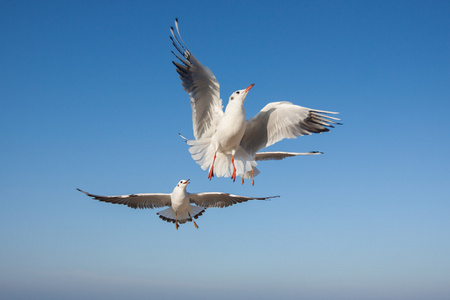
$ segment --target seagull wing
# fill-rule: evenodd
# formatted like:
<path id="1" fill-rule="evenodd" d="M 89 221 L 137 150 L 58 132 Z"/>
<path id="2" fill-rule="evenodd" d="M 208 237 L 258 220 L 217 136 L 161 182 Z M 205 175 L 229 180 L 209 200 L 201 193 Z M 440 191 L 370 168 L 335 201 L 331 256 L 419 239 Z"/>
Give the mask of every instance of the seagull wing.
<path id="1" fill-rule="evenodd" d="M 324 111 L 311 109 L 295 105 L 289 102 L 274 102 L 268 104 L 253 118 L 247 121 L 246 129 L 240 145 L 244 149 L 251 155 L 255 155 L 259 150 L 269 146 L 285 138 L 294 138 L 298 136 L 307 135 L 329 131 L 329 128 L 334 128 L 333 124 L 341 124 L 335 121 L 341 120 L 327 114 L 338 114 L 335 112 Z"/>
<path id="2" fill-rule="evenodd" d="M 174 30 L 171 26 L 171 32 L 172 36 L 170 38 L 174 46 L 181 56 L 172 51 L 173 54 L 178 58 L 179 62 L 173 61 L 181 80 L 185 91 L 189 93 L 192 110 L 192 115 L 194 136 L 197 140 L 203 137 L 207 137 L 213 134 L 218 123 L 224 114 L 223 111 L 222 101 L 220 98 L 220 86 L 211 70 L 207 67 L 202 65 L 192 54 L 184 42 L 179 32 L 177 18 L 175 22 L 176 31 L 179 38 L 175 34 Z"/>
<path id="3" fill-rule="evenodd" d="M 323 152 L 314 151 L 302 153 L 292 152 L 283 152 L 278 151 L 274 152 L 257 152 L 255 155 L 255 161 L 274 160 L 281 160 L 288 157 L 298 156 L 307 155 L 316 155 L 323 154 Z"/>
<path id="4" fill-rule="evenodd" d="M 85 192 L 80 189 L 76 189 L 79 191 L 95 199 L 100 201 L 107 202 L 115 204 L 121 204 L 126 205 L 132 208 L 138 208 L 142 209 L 147 208 L 155 208 L 167 206 L 171 206 L 171 194 L 153 193 L 132 194 L 128 195 L 110 196 L 104 196 L 92 194 Z"/>
<path id="5" fill-rule="evenodd" d="M 208 208 L 213 207 L 219 207 L 221 208 L 230 206 L 234 204 L 245 202 L 251 200 L 264 200 L 272 198 L 279 197 L 280 196 L 260 197 L 260 198 L 240 196 L 226 193 L 214 192 L 209 192 L 205 193 L 197 193 L 189 194 L 190 202 L 202 207 Z"/>

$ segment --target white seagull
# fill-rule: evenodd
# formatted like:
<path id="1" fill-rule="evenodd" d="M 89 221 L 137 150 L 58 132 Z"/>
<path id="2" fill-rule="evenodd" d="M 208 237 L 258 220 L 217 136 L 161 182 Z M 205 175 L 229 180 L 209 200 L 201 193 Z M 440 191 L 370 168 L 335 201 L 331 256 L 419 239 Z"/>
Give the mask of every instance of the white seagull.
<path id="1" fill-rule="evenodd" d="M 201 216 L 207 208 L 216 207 L 222 208 L 230 206 L 237 203 L 241 203 L 250 200 L 264 200 L 280 196 L 260 197 L 247 197 L 224 193 L 216 192 L 194 193 L 187 193 L 186 188 L 189 183 L 189 180 L 180 180 L 176 186 L 170 194 L 164 193 L 146 193 L 125 195 L 113 196 L 104 196 L 91 194 L 77 188 L 77 190 L 97 200 L 117 204 L 123 204 L 135 209 L 156 208 L 168 206 L 170 207 L 157 213 L 161 219 L 175 224 L 177 230 L 180 224 L 183 224 L 191 220 L 196 228 L 199 228 L 194 220 Z M 196 206 L 189 204 L 193 202 Z"/>
<path id="2" fill-rule="evenodd" d="M 257 169 L 258 151 L 283 139 L 329 131 L 340 119 L 327 115 L 335 112 L 311 109 L 299 106 L 286 101 L 269 103 L 253 118 L 246 120 L 244 101 L 253 84 L 244 89 L 236 91 L 229 97 L 229 101 L 224 113 L 220 92 L 220 86 L 211 70 L 207 67 L 202 65 L 192 54 L 181 37 L 178 26 L 178 20 L 175 18 L 176 36 L 173 27 L 171 27 L 171 41 L 181 56 L 171 51 L 181 62 L 173 62 L 180 77 L 185 91 L 189 93 L 192 111 L 193 128 L 195 140 L 186 140 L 192 157 L 204 170 L 209 169 L 208 178 L 216 177 L 231 177 L 234 182 L 237 176 L 248 179 L 260 174 Z M 289 156 L 304 155 L 306 153 L 278 152 L 269 152 L 260 156 L 265 160 L 272 159 L 282 159 Z M 317 151 L 308 154 L 319 154 Z"/>

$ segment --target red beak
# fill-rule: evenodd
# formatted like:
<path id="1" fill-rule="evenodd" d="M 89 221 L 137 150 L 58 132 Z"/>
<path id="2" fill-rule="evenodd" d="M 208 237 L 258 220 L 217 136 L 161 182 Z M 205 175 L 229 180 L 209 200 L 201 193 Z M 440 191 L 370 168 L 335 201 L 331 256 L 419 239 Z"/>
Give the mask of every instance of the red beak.
<path id="1" fill-rule="evenodd" d="M 245 93 L 246 93 L 256 84 L 251 84 L 250 86 L 246 88 Z"/>

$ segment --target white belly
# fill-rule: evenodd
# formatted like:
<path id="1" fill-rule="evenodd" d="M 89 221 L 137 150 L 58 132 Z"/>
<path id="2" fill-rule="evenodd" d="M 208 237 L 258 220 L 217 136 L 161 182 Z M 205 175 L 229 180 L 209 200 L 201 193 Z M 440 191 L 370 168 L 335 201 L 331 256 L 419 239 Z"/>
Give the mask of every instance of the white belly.
<path id="1" fill-rule="evenodd" d="M 181 212 L 186 211 L 189 207 L 189 199 L 187 193 L 183 192 L 185 191 L 179 191 L 181 192 L 174 191 L 172 194 L 172 196 L 171 200 L 172 204 L 171 205 L 173 210 L 178 213 L 179 212 Z"/>
<path id="2" fill-rule="evenodd" d="M 213 141 L 212 142 L 216 144 L 217 150 L 222 152 L 226 152 L 237 149 L 243 136 L 245 132 L 246 121 L 244 113 L 241 112 L 236 114 L 231 114 L 225 115 L 219 124 L 217 128 L 216 132 L 213 137 Z"/>

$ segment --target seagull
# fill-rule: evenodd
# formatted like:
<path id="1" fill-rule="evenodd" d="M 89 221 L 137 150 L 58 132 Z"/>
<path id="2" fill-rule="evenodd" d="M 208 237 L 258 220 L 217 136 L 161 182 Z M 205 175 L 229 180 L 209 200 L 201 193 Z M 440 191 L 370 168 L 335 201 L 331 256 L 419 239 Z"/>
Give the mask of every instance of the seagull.
<path id="1" fill-rule="evenodd" d="M 220 86 L 211 70 L 199 62 L 190 51 L 181 36 L 178 25 L 179 20 L 175 19 L 176 35 L 173 27 L 170 27 L 172 43 L 179 54 L 172 52 L 179 61 L 173 61 L 184 89 L 189 94 L 192 111 L 193 129 L 195 140 L 187 140 L 191 156 L 203 170 L 209 170 L 207 178 L 218 177 L 231 177 L 234 183 L 237 175 L 243 178 L 254 178 L 259 172 L 256 165 L 258 151 L 286 138 L 295 138 L 299 136 L 325 132 L 336 125 L 340 119 L 329 115 L 337 114 L 339 113 L 328 111 L 312 109 L 296 105 L 286 101 L 269 103 L 253 118 L 246 120 L 244 102 L 249 92 L 255 84 L 250 84 L 247 88 L 235 91 L 229 98 L 228 104 L 224 112 L 220 92 Z M 265 156 L 265 159 L 280 159 L 291 156 L 288 152 L 279 152 L 278 155 L 274 154 Z"/>
<path id="2" fill-rule="evenodd" d="M 173 190 L 171 194 L 163 193 L 146 193 L 112 196 L 104 196 L 92 194 L 77 188 L 77 190 L 97 200 L 117 204 L 122 204 L 135 209 L 156 208 L 168 206 L 170 207 L 157 213 L 162 220 L 174 223 L 178 231 L 179 224 L 183 224 L 188 221 L 192 222 L 197 229 L 199 228 L 194 220 L 203 214 L 207 208 L 216 207 L 222 208 L 251 200 L 265 200 L 278 197 L 280 196 L 258 197 L 249 197 L 241 196 L 225 193 L 215 192 L 193 193 L 188 193 L 186 190 L 187 185 L 190 183 L 189 180 L 180 180 Z M 190 204 L 194 202 L 195 206 Z"/>

